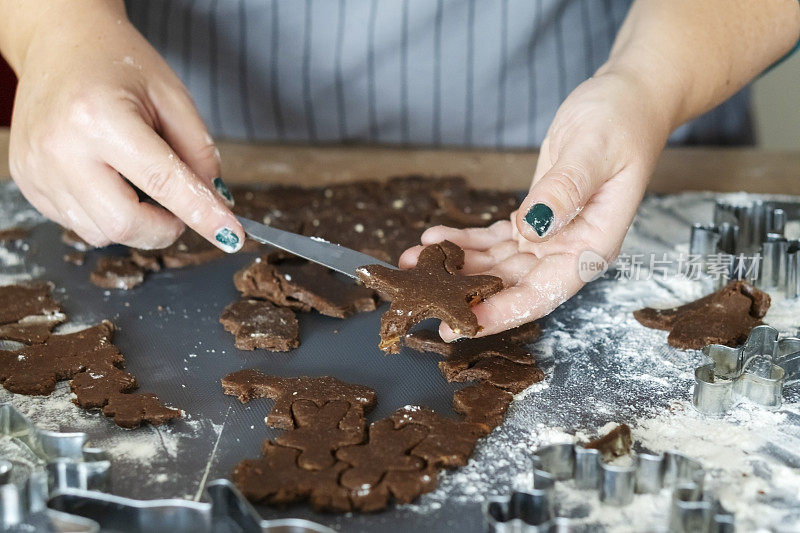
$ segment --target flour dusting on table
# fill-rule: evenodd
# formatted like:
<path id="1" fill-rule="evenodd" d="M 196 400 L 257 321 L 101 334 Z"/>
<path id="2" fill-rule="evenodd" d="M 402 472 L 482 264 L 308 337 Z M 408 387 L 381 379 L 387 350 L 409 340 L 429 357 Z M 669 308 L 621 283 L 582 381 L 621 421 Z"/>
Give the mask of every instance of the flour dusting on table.
<path id="1" fill-rule="evenodd" d="M 645 328 L 633 319 L 632 311 L 645 306 L 669 307 L 693 300 L 711 291 L 711 283 L 672 277 L 617 281 L 613 268 L 604 278 L 592 283 L 542 321 L 544 335 L 532 347 L 545 373 L 545 380 L 516 395 L 504 424 L 479 443 L 467 467 L 439 475 L 439 488 L 413 504 L 373 516 L 312 517 L 344 530 L 372 530 L 407 513 L 421 515 L 423 523 L 438 524 L 451 506 L 473 519 L 483 499 L 529 485 L 532 453 L 545 444 L 589 440 L 620 422 L 630 424 L 637 447 L 656 453 L 671 449 L 697 458 L 709 472 L 707 485 L 736 516 L 737 530 L 800 531 L 800 385 L 786 389 L 783 408 L 773 412 L 752 404 L 740 404 L 722 419 L 703 416 L 690 407 L 694 368 L 704 362 L 700 352 L 675 350 L 666 343 L 666 332 Z M 86 431 L 92 444 L 110 452 L 117 473 L 127 469 L 136 473 L 136 494 L 146 497 L 153 494 L 192 497 L 201 487 L 202 470 L 180 477 L 175 466 L 201 442 L 217 442 L 223 426 L 202 418 L 183 420 L 165 428 L 120 429 L 96 412 L 87 412 L 72 404 L 68 383 L 61 383 L 49 397 L 27 397 L 0 390 L 0 401 L 10 401 L 45 429 Z M 673 259 L 686 251 L 691 222 L 710 222 L 714 195 L 689 193 L 665 197 L 648 197 L 642 204 L 621 253 L 652 253 Z M 670 493 L 636 495 L 632 504 L 621 508 L 601 504 L 596 493 L 578 489 L 568 481 L 556 484 L 560 509 L 577 516 L 576 523 L 609 531 L 665 531 Z M 43 219 L 22 200 L 13 184 L 0 184 L 0 228 L 35 225 Z M 799 302 L 773 293 L 773 304 L 764 320 L 786 334 L 795 334 L 800 323 Z M 22 249 L 6 244 L 0 258 L 20 255 L 20 264 L 2 266 L 0 284 L 44 276 L 41 267 L 28 263 Z M 198 341 L 177 361 L 161 361 L 184 369 L 228 353 Z M 9 438 L 0 439 L 0 454 L 33 468 L 37 462 Z M 165 326 L 160 317 L 176 313 L 167 306 L 156 311 L 136 311 L 160 335 Z M 199 308 L 186 319 L 216 322 L 215 313 Z M 70 314 L 77 325 L 92 323 L 95 317 Z M 750 201 L 752 195 L 723 195 L 730 201 Z M 214 455 L 201 457 L 204 464 L 213 465 Z M 116 296 L 98 293 L 104 303 Z M 789 228 L 800 236 L 800 225 Z M 256 416 L 245 427 L 253 429 Z M 70 294 L 58 295 L 69 302 Z"/>
<path id="2" fill-rule="evenodd" d="M 800 529 L 800 386 L 785 390 L 783 407 L 777 412 L 749 403 L 737 405 L 727 417 L 713 418 L 700 414 L 691 405 L 694 368 L 704 362 L 700 352 L 675 350 L 666 343 L 666 332 L 645 328 L 633 318 L 632 311 L 646 306 L 669 307 L 692 300 L 713 291 L 712 283 L 671 276 L 640 280 L 614 279 L 613 269 L 605 278 L 592 283 L 543 322 L 544 336 L 533 346 L 547 379 L 516 396 L 504 425 L 481 442 L 467 467 L 440 475 L 440 487 L 407 508 L 415 513 L 432 513 L 450 501 L 479 503 L 489 496 L 508 494 L 509 490 L 529 486 L 531 457 L 538 447 L 557 442 L 587 441 L 621 422 L 631 425 L 637 449 L 658 453 L 670 450 L 681 452 L 699 460 L 708 472 L 706 485 L 736 517 L 736 530 L 774 529 L 787 531 Z M 666 489 L 658 494 L 636 495 L 632 504 L 620 508 L 602 504 L 596 492 L 577 489 L 573 482 L 559 482 L 556 487 L 557 503 L 564 515 L 579 516 L 573 522 L 610 531 L 666 531 L 671 493 Z M 654 253 L 673 258 L 686 250 L 670 241 L 688 239 L 688 223 L 672 214 L 681 211 L 689 221 L 711 221 L 711 197 L 697 194 L 646 199 L 623 247 L 623 253 Z M 796 334 L 799 302 L 773 294 L 774 303 L 764 321 L 787 334 Z"/>

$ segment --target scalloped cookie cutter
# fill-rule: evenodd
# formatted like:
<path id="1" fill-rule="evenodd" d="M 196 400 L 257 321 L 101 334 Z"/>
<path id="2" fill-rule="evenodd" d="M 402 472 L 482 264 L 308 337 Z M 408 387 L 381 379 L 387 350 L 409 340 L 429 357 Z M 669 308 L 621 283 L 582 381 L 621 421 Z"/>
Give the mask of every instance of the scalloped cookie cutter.
<path id="1" fill-rule="evenodd" d="M 717 501 L 708 497 L 703 490 L 705 472 L 700 463 L 680 453 L 668 452 L 661 455 L 631 453 L 631 463 L 624 465 L 606 463 L 600 451 L 573 444 L 555 444 L 540 448 L 533 459 L 533 489 L 512 492 L 509 496 L 491 498 L 484 503 L 484 517 L 489 531 L 495 533 L 549 533 L 555 531 L 573 531 L 572 519 L 579 517 L 558 516 L 553 489 L 557 481 L 573 479 L 579 489 L 599 490 L 600 501 L 609 505 L 624 506 L 632 501 L 635 494 L 656 493 L 667 487 L 673 488 L 669 517 L 669 530 L 673 532 L 733 533 L 733 515 L 724 510 Z"/>
<path id="2" fill-rule="evenodd" d="M 698 411 L 711 415 L 722 415 L 731 409 L 742 397 L 771 409 L 779 409 L 782 404 L 782 392 L 784 387 L 800 381 L 800 338 L 790 337 L 779 339 L 779 333 L 773 326 L 761 325 L 752 329 L 744 345 L 736 348 L 715 344 L 704 347 L 703 352 L 712 362 L 695 369 L 695 384 L 693 396 L 693 404 Z"/>
<path id="3" fill-rule="evenodd" d="M 39 514 L 45 514 L 47 497 L 54 490 L 73 488 L 104 490 L 108 488 L 110 463 L 108 456 L 101 449 L 87 447 L 87 434 L 80 432 L 66 433 L 44 430 L 37 427 L 10 403 L 0 403 L 0 436 L 11 438 L 27 447 L 44 465 L 44 470 L 28 472 L 24 480 L 11 480 L 15 465 L 10 461 L 4 460 L 0 469 L 0 529 L 21 527 L 25 524 L 43 528 L 45 524 L 70 524 L 82 531 L 95 530 L 86 520 L 50 513 L 45 516 L 33 516 Z"/>

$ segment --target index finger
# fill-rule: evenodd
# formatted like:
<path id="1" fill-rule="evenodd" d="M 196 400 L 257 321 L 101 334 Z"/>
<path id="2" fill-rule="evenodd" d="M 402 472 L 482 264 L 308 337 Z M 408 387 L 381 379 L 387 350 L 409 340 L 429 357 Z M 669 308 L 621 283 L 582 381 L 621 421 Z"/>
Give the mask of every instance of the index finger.
<path id="1" fill-rule="evenodd" d="M 234 216 L 218 195 L 179 158 L 166 142 L 135 113 L 128 113 L 117 120 L 113 131 L 105 137 L 106 149 L 101 152 L 107 163 L 114 168 L 161 205 L 173 213 L 195 231 L 225 252 L 233 253 L 241 249 L 244 242 L 244 231 Z"/>

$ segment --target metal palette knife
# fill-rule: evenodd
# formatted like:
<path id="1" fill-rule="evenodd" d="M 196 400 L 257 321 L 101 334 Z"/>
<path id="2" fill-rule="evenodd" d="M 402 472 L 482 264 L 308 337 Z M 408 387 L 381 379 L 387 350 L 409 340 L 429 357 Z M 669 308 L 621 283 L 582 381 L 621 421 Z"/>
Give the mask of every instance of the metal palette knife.
<path id="1" fill-rule="evenodd" d="M 378 265 L 397 270 L 396 266 L 386 263 L 368 255 L 316 237 L 309 237 L 274 228 L 243 217 L 236 216 L 248 236 L 259 243 L 270 245 L 331 269 L 354 279 L 358 279 L 356 272 L 361 267 L 368 265 Z"/>

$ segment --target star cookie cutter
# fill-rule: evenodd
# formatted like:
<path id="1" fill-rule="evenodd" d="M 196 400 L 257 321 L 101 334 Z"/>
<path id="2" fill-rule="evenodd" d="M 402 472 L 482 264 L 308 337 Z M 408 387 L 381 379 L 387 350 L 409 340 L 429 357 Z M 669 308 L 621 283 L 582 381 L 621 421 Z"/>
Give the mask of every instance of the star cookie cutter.
<path id="1" fill-rule="evenodd" d="M 25 476 L 13 476 L 15 468 L 11 461 L 5 461 L 0 471 L 0 529 L 4 530 L 16 526 L 20 527 L 30 519 L 36 523 L 46 522 L 73 523 L 72 518 L 48 513 L 48 517 L 33 516 L 45 512 L 47 498 L 52 491 L 68 488 L 104 490 L 108 489 L 110 462 L 108 456 L 100 449 L 87 447 L 87 434 L 80 432 L 66 433 L 44 430 L 37 427 L 10 403 L 0 403 L 0 436 L 11 438 L 27 447 L 36 458 L 44 464 L 44 469 L 30 472 Z"/>
<path id="2" fill-rule="evenodd" d="M 229 480 L 220 479 L 211 482 L 205 487 L 209 502 L 201 502 L 178 499 L 150 500 L 136 500 L 94 491 L 67 489 L 57 492 L 48 503 L 51 509 L 84 517 L 96 522 L 102 530 L 124 531 L 131 533 L 149 533 L 153 531 L 168 531 L 172 533 L 210 533 L 220 531 L 236 531 L 244 533 L 335 533 L 332 529 L 312 521 L 295 518 L 264 520 Z"/>
<path id="3" fill-rule="evenodd" d="M 599 451 L 568 443 L 545 446 L 538 450 L 533 459 L 533 489 L 516 491 L 507 496 L 491 498 L 484 503 L 483 511 L 488 530 L 493 533 L 546 533 L 577 530 L 571 516 L 559 516 L 557 497 L 553 493 L 556 482 L 572 479 L 578 489 L 598 490 L 601 503 L 617 506 L 630 504 L 635 494 L 656 493 L 667 487 L 673 488 L 669 517 L 669 531 L 684 533 L 733 533 L 733 515 L 724 510 L 719 503 L 703 492 L 705 472 L 701 464 L 692 458 L 676 452 L 666 452 L 660 455 L 631 453 L 631 463 L 623 465 L 607 463 Z"/>
<path id="4" fill-rule="evenodd" d="M 731 409 L 742 397 L 771 409 L 779 409 L 782 404 L 782 392 L 784 387 L 800 381 L 800 338 L 789 337 L 780 339 L 777 329 L 767 325 L 753 327 L 744 346 L 736 348 L 714 344 L 705 347 L 702 353 L 713 362 L 695 369 L 695 383 L 693 397 L 693 405 L 700 412 L 711 415 L 722 415 Z"/>

